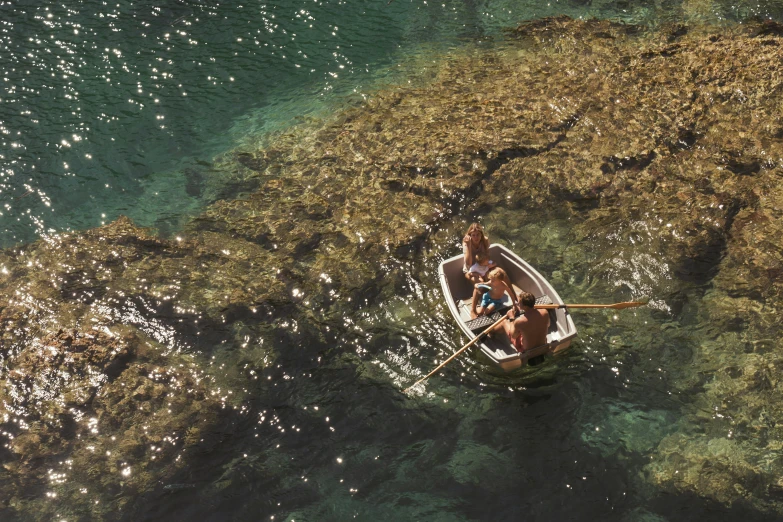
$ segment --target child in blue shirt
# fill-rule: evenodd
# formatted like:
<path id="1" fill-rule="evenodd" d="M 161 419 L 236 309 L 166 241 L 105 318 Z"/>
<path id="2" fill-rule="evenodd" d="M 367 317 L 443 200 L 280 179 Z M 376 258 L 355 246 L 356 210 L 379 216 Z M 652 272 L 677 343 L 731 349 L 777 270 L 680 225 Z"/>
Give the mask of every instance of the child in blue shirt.
<path id="1" fill-rule="evenodd" d="M 475 306 L 477 300 L 474 294 L 473 307 L 471 311 L 471 318 L 485 315 L 489 315 L 503 306 L 504 297 L 507 292 L 515 304 L 517 299 L 513 290 L 507 283 L 508 278 L 503 269 L 496 266 L 487 273 L 488 284 L 475 285 L 478 291 L 483 290 L 478 287 L 489 287 L 487 291 L 480 297 L 480 304 L 476 310 Z"/>

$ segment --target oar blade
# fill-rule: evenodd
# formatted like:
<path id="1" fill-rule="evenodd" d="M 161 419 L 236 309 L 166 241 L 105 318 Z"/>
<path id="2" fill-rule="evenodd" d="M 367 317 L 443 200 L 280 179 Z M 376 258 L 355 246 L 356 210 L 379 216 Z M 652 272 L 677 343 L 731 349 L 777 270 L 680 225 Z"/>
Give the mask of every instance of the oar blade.
<path id="1" fill-rule="evenodd" d="M 639 301 L 628 302 L 616 303 L 612 308 L 618 309 L 622 309 L 635 307 L 644 306 L 648 304 L 650 298 L 645 298 Z"/>
<path id="2" fill-rule="evenodd" d="M 428 374 L 414 383 L 414 384 L 403 390 L 403 393 L 407 394 L 409 390 L 414 388 L 444 367 L 463 352 L 475 344 L 506 319 L 505 314 L 489 327 L 478 335 L 457 351 L 455 352 Z"/>
<path id="3" fill-rule="evenodd" d="M 645 298 L 639 301 L 605 304 L 536 304 L 533 308 L 540 309 L 556 309 L 560 308 L 573 309 L 621 309 L 642 306 L 648 304 L 649 299 Z"/>

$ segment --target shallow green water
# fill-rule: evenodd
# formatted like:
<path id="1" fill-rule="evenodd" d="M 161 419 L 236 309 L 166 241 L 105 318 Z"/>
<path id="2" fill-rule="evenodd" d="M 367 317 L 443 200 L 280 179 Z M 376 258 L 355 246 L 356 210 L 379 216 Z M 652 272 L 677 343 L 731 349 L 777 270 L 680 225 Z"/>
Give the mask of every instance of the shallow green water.
<path id="1" fill-rule="evenodd" d="M 676 427 L 683 399 L 677 388 L 678 369 L 688 359 L 694 340 L 676 316 L 662 306 L 636 310 L 574 312 L 581 338 L 571 350 L 544 365 L 516 374 L 499 375 L 473 353 L 456 360 L 445 372 L 429 381 L 424 395 L 409 399 L 398 391 L 464 343 L 440 297 L 437 269 L 440 260 L 453 254 L 463 223 L 443 230 L 411 261 L 402 259 L 389 269 L 387 286 L 378 292 L 395 295 L 381 304 L 355 307 L 342 328 L 319 344 L 303 329 L 280 342 L 280 367 L 265 374 L 276 383 L 263 397 L 248 402 L 274 405 L 274 417 L 266 416 L 258 429 L 264 443 L 244 441 L 236 446 L 254 457 L 229 475 L 221 492 L 207 480 L 199 504 L 249 519 L 259 512 L 292 520 L 380 519 L 503 520 L 527 516 L 543 520 L 647 520 L 670 519 L 706 520 L 716 516 L 755 517 L 698 499 L 661 496 L 639 477 L 648 455 Z M 552 215 L 533 220 L 525 211 L 495 208 L 488 220 L 494 237 L 523 253 L 562 289 L 562 298 L 634 298 L 632 290 L 616 288 L 596 268 L 594 261 L 608 246 L 599 240 L 579 241 L 569 221 Z M 657 295 L 672 291 L 659 263 L 642 259 L 614 269 L 617 280 L 624 279 Z M 278 476 L 271 492 L 242 477 L 265 477 Z M 563 263 L 569 249 L 586 250 L 586 256 Z M 524 220 L 525 225 L 512 228 L 502 225 Z M 700 289 L 684 287 L 675 292 L 696 292 Z M 191 499 L 196 493 L 183 490 L 181 495 Z"/>

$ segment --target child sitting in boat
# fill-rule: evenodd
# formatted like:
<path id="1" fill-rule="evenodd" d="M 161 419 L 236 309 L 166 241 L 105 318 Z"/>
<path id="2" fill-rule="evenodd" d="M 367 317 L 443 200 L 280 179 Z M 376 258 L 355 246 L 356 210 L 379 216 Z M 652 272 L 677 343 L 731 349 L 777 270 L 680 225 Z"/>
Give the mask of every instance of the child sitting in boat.
<path id="1" fill-rule="evenodd" d="M 469 268 L 469 274 L 472 280 L 479 282 L 487 282 L 487 274 L 491 268 L 493 268 L 494 264 L 490 259 L 487 252 L 482 251 L 476 254 L 475 259 L 475 263 Z"/>
<path id="2" fill-rule="evenodd" d="M 507 292 L 515 304 L 517 300 L 515 293 L 508 283 L 508 277 L 503 269 L 496 267 L 490 270 L 487 275 L 488 279 L 488 285 L 480 284 L 476 285 L 476 290 L 481 291 L 483 286 L 486 291 L 480 296 L 480 305 L 476 308 L 477 294 L 475 291 L 472 303 L 471 318 L 491 314 L 496 310 L 502 307 L 504 303 L 504 297 Z"/>

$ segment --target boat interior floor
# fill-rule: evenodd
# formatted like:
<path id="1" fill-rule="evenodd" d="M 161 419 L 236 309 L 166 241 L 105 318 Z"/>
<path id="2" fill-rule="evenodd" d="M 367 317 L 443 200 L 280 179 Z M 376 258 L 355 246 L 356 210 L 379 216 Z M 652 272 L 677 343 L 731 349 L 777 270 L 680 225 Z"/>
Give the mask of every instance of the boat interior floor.
<path id="1" fill-rule="evenodd" d="M 507 293 L 504 298 L 504 305 L 501 309 L 489 316 L 485 316 L 474 319 L 471 319 L 471 313 L 472 297 L 455 301 L 462 321 L 466 323 L 473 333 L 477 335 L 500 319 L 501 315 L 506 313 L 513 303 L 510 296 Z M 517 353 L 515 349 L 505 335 L 488 338 L 485 342 L 492 351 L 496 353 L 496 356 L 501 357 Z M 549 310 L 550 320 L 550 328 L 548 334 L 552 334 L 557 332 L 557 319 L 555 310 Z M 536 297 L 536 304 L 551 304 L 552 300 L 546 295 Z M 514 286 L 514 291 L 519 293 L 520 289 Z"/>

